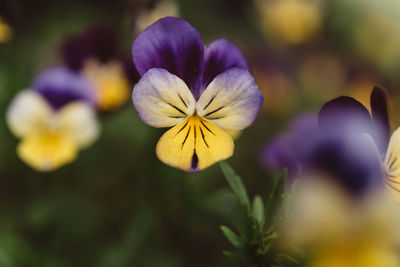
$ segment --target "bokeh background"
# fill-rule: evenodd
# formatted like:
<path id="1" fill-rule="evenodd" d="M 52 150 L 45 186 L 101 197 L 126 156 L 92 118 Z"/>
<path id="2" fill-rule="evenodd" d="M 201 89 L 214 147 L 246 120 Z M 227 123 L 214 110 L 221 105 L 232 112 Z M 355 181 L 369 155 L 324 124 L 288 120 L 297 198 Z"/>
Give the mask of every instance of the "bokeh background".
<path id="1" fill-rule="evenodd" d="M 393 0 L 204 0 L 170 0 L 168 4 L 147 0 L 88 0 L 76 1 L 46 0 L 40 1 L 4 0 L 0 4 L 0 264 L 7 267 L 22 266 L 98 266 L 102 267 L 145 266 L 232 266 L 231 262 L 221 252 L 230 247 L 218 228 L 222 224 L 234 227 L 239 223 L 239 205 L 226 184 L 218 165 L 198 173 L 188 174 L 162 164 L 155 156 L 155 145 L 164 130 L 152 128 L 140 121 L 131 103 L 116 111 L 98 115 L 101 122 L 101 136 L 95 144 L 81 152 L 77 160 L 51 173 L 40 173 L 25 165 L 16 155 L 17 140 L 6 127 L 5 116 L 8 105 L 17 92 L 30 86 L 35 76 L 43 69 L 60 63 L 59 46 L 64 38 L 91 25 L 104 25 L 114 29 L 119 38 L 118 47 L 130 58 L 130 47 L 137 33 L 159 16 L 174 15 L 186 19 L 199 31 L 206 44 L 218 38 L 228 38 L 239 46 L 248 59 L 251 69 L 264 96 L 264 104 L 254 125 L 244 131 L 236 141 L 235 154 L 228 161 L 242 177 L 250 195 L 259 194 L 266 199 L 277 170 L 266 166 L 261 156 L 265 144 L 273 137 L 284 130 L 293 118 L 304 113 L 316 113 L 324 102 L 340 95 L 350 95 L 367 104 L 372 85 L 381 85 L 390 96 L 390 111 L 392 128 L 399 125 L 400 77 L 400 2 Z"/>

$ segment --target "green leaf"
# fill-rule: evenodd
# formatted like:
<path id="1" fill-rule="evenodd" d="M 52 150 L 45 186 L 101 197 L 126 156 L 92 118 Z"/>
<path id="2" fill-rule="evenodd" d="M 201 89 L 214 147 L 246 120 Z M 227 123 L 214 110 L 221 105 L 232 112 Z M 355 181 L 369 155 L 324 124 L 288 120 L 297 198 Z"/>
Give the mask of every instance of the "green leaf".
<path id="1" fill-rule="evenodd" d="M 257 194 L 254 198 L 253 203 L 253 215 L 257 221 L 261 230 L 262 227 L 264 222 L 264 206 L 262 198 L 258 195 Z"/>
<path id="2" fill-rule="evenodd" d="M 245 249 L 246 247 L 245 242 L 244 244 L 240 237 L 235 234 L 232 230 L 225 226 L 221 226 L 220 228 L 224 235 L 233 246 L 239 249 Z"/>
<path id="3" fill-rule="evenodd" d="M 277 179 L 275 181 L 273 186 L 272 191 L 269 197 L 266 207 L 265 225 L 266 227 L 270 227 L 272 226 L 270 224 L 274 221 L 276 213 L 278 209 L 278 205 L 283 199 L 286 188 L 286 183 L 287 171 L 285 168 L 285 170 L 281 172 Z"/>
<path id="4" fill-rule="evenodd" d="M 223 173 L 228 183 L 232 189 L 239 199 L 242 205 L 250 212 L 251 210 L 250 202 L 248 196 L 247 192 L 243 184 L 241 179 L 230 166 L 228 163 L 224 162 L 220 162 L 220 165 Z"/>
<path id="5" fill-rule="evenodd" d="M 223 251 L 223 254 L 226 256 L 235 263 L 239 265 L 245 265 L 247 263 L 247 259 L 243 255 L 230 251 Z"/>

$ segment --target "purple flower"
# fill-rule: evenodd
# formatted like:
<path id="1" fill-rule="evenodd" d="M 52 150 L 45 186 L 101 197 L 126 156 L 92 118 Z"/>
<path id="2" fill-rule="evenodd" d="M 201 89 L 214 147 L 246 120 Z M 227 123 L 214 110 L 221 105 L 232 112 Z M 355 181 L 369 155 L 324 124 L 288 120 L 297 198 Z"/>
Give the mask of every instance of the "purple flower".
<path id="1" fill-rule="evenodd" d="M 163 135 L 157 145 L 156 152 L 161 161 L 169 165 L 188 171 L 194 171 L 203 169 L 232 155 L 234 146 L 232 138 L 228 133 L 246 128 L 254 121 L 263 101 L 262 95 L 248 70 L 248 66 L 245 59 L 239 49 L 229 41 L 224 39 L 216 40 L 205 49 L 199 33 L 185 20 L 171 17 L 167 17 L 159 20 L 139 34 L 132 46 L 133 61 L 141 77 L 140 81 L 135 86 L 132 96 L 134 105 L 139 115 L 144 122 L 154 127 L 174 127 Z"/>
<path id="2" fill-rule="evenodd" d="M 371 104 L 372 116 L 363 105 L 354 99 L 346 96 L 339 97 L 325 104 L 321 109 L 318 116 L 318 122 L 303 128 L 309 131 L 298 131 L 294 127 L 288 132 L 272 141 L 266 148 L 263 153 L 264 162 L 271 166 L 288 168 L 290 180 L 294 178 L 302 172 L 309 173 L 318 173 L 333 179 L 351 193 L 358 195 L 383 183 L 385 171 L 383 159 L 388 147 L 390 131 L 387 111 L 385 94 L 380 88 L 374 88 L 371 95 Z M 305 123 L 297 123 L 297 125 L 305 125 Z"/>
<path id="3" fill-rule="evenodd" d="M 58 109 L 73 101 L 84 101 L 90 104 L 94 104 L 94 93 L 90 83 L 78 73 L 72 71 L 64 67 L 54 67 L 43 71 L 33 80 L 32 88 L 42 95 L 54 109 Z"/>
<path id="4" fill-rule="evenodd" d="M 318 127 L 317 116 L 310 114 L 306 114 L 298 117 L 293 121 L 289 127 L 289 130 L 268 142 L 263 149 L 261 155 L 261 162 L 268 167 L 281 169 L 282 168 L 287 168 L 289 181 L 291 181 L 301 173 L 302 168 L 301 159 L 303 154 L 314 140 L 319 137 L 319 131 Z"/>
<path id="5" fill-rule="evenodd" d="M 116 33 L 112 30 L 106 27 L 96 25 L 89 27 L 82 32 L 65 39 L 61 46 L 61 55 L 66 66 L 73 71 L 80 73 L 90 81 L 94 89 L 96 106 L 99 110 L 106 111 L 114 110 L 124 105 L 129 99 L 131 92 L 131 87 L 130 82 L 135 82 L 139 80 L 139 76 L 134 68 L 131 60 L 120 55 Z"/>

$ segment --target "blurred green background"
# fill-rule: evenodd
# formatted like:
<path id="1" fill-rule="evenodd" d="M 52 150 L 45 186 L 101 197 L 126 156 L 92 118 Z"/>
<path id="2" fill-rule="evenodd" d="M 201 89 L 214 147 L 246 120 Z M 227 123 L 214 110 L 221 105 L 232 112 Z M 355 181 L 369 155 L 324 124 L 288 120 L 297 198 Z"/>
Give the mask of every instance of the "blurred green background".
<path id="1" fill-rule="evenodd" d="M 5 0 L 0 3 L 0 16 L 11 27 L 12 36 L 0 46 L 0 266 L 99 266 L 103 267 L 144 266 L 232 266 L 230 262 L 221 252 L 231 247 L 219 231 L 219 225 L 238 226 L 239 205 L 230 191 L 217 165 L 198 173 L 188 174 L 162 164 L 155 156 L 155 145 L 164 130 L 152 128 L 140 121 L 131 103 L 117 112 L 100 116 L 102 131 L 98 142 L 80 153 L 78 160 L 51 173 L 39 173 L 22 163 L 15 151 L 19 141 L 10 133 L 5 122 L 5 113 L 11 100 L 17 92 L 30 86 L 32 80 L 39 71 L 60 62 L 58 45 L 67 34 L 75 33 L 92 24 L 104 24 L 112 27 L 120 36 L 120 47 L 130 57 L 130 47 L 137 33 L 136 20 L 139 15 L 157 8 L 157 1 L 122 0 L 40 1 Z M 228 161 L 242 177 L 250 195 L 259 194 L 265 198 L 270 191 L 275 172 L 262 164 L 260 154 L 265 143 L 273 136 L 282 131 L 293 117 L 307 111 L 315 112 L 326 100 L 347 93 L 365 102 L 373 84 L 382 85 L 391 96 L 392 125 L 396 126 L 400 120 L 396 107 L 398 100 L 400 53 L 400 4 L 394 0 L 373 1 L 351 0 L 303 1 L 297 6 L 277 6 L 276 1 L 222 0 L 180 0 L 173 3 L 179 11 L 179 16 L 189 21 L 201 34 L 206 45 L 217 38 L 228 38 L 237 44 L 247 57 L 256 80 L 264 94 L 265 103 L 254 125 L 244 131 L 236 143 L 234 156 Z"/>

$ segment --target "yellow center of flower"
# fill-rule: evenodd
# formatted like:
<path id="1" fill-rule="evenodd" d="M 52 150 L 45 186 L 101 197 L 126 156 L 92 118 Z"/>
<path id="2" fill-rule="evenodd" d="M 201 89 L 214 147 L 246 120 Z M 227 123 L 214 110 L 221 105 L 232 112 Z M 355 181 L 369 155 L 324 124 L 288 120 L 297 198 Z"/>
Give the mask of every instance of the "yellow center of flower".
<path id="1" fill-rule="evenodd" d="M 157 145 L 156 150 L 157 156 L 165 163 L 172 166 L 186 170 L 190 170 L 194 171 L 205 168 L 218 161 L 228 158 L 233 154 L 234 144 L 232 138 L 227 132 L 205 119 L 195 114 L 189 117 L 165 133 L 160 139 Z"/>

